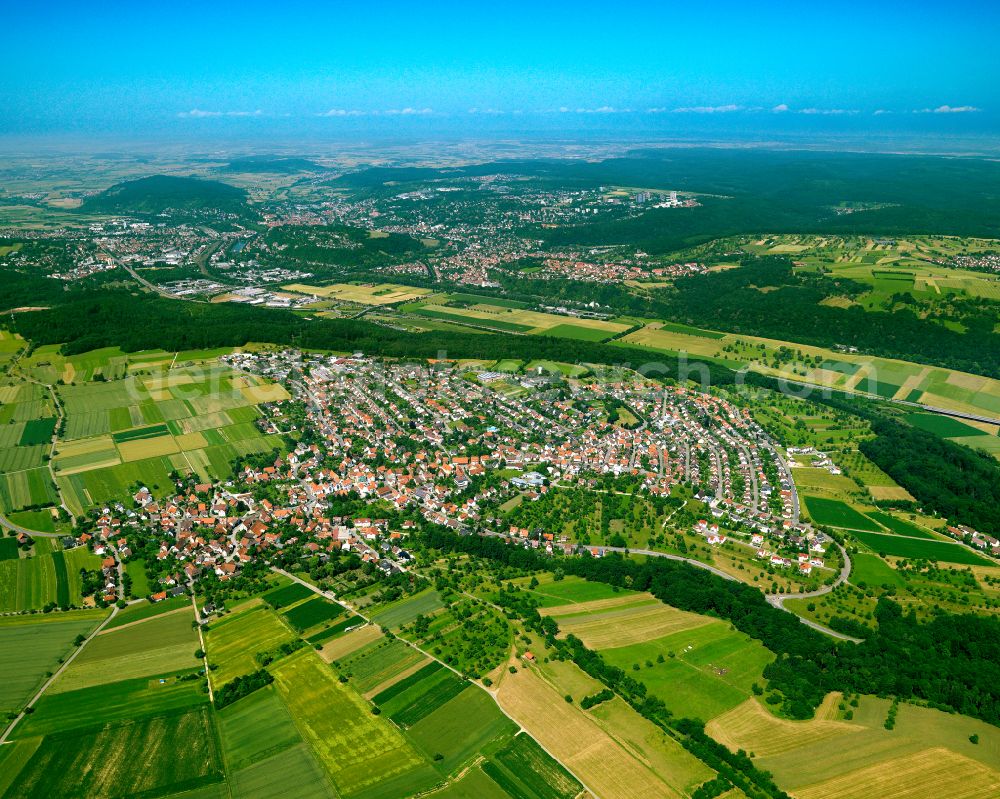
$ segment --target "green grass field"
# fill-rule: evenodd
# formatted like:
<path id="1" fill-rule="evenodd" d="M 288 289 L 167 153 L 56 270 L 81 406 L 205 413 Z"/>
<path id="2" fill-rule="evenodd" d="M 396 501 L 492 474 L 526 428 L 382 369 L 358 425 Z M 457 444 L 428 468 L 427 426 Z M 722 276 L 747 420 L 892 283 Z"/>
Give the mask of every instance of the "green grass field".
<path id="1" fill-rule="evenodd" d="M 705 721 L 741 703 L 751 695 L 751 684 L 761 680 L 761 671 L 775 657 L 758 642 L 741 633 L 730 630 L 728 625 L 720 622 L 713 623 L 675 633 L 655 640 L 623 647 L 602 650 L 602 654 L 609 663 L 621 668 L 647 685 L 650 693 L 661 698 L 676 715 Z"/>
<path id="2" fill-rule="evenodd" d="M 337 661 L 343 673 L 348 675 L 355 686 L 362 692 L 368 691 L 411 668 L 425 659 L 421 653 L 399 640 L 381 637 L 364 646 L 342 659 Z"/>
<path id="3" fill-rule="evenodd" d="M 70 796 L 98 799 L 128 795 L 154 795 L 194 787 L 223 779 L 222 761 L 212 719 L 206 707 L 182 713 L 96 727 L 90 730 L 46 736 L 5 794 L 9 797 Z M 140 751 L 143 757 L 129 756 Z"/>
<path id="4" fill-rule="evenodd" d="M 207 703 L 208 698 L 199 679 L 153 678 L 139 678 L 104 684 L 63 693 L 45 693 L 35 706 L 35 712 L 20 723 L 14 732 L 14 737 L 18 739 L 81 728 L 89 728 L 96 724 L 127 721 L 136 718 L 166 713 Z"/>
<path id="5" fill-rule="evenodd" d="M 5 675 L 0 687 L 0 711 L 19 709 L 44 682 L 46 673 L 56 671 L 60 658 L 65 658 L 74 648 L 74 640 L 79 635 L 89 635 L 107 613 L 104 611 L 74 611 L 74 612 L 33 616 L 14 616 L 0 618 L 0 673 Z"/>
<path id="6" fill-rule="evenodd" d="M 105 629 L 107 631 L 123 625 L 165 614 L 186 606 L 190 606 L 190 600 L 187 596 L 169 597 L 161 602 L 153 603 L 146 602 L 129 605 L 125 608 L 120 610 L 114 619 L 109 622 Z"/>
<path id="7" fill-rule="evenodd" d="M 869 586 L 893 585 L 900 587 L 905 586 L 905 581 L 899 573 L 877 556 L 872 554 L 860 552 L 851 556 L 852 568 L 850 576 L 851 583 L 858 585 L 863 583 Z"/>
<path id="8" fill-rule="evenodd" d="M 427 589 L 414 595 L 381 607 L 369 614 L 372 620 L 380 625 L 394 629 L 410 624 L 419 615 L 430 615 L 445 606 L 440 596 L 435 590 Z"/>
<path id="9" fill-rule="evenodd" d="M 897 535 L 860 532 L 853 532 L 856 538 L 875 552 L 885 555 L 904 558 L 934 560 L 942 562 L 969 565 L 989 566 L 996 564 L 959 544 L 942 541 L 934 541 L 909 538 Z"/>
<path id="10" fill-rule="evenodd" d="M 302 739 L 290 714 L 272 685 L 257 691 L 220 711 L 218 715 L 220 731 L 227 762 L 231 769 L 237 770 L 301 743 Z"/>
<path id="11" fill-rule="evenodd" d="M 905 420 L 915 427 L 945 437 L 987 436 L 989 434 L 984 431 L 964 423 L 952 417 L 926 413 L 912 413 L 905 416 Z"/>
<path id="12" fill-rule="evenodd" d="M 312 590 L 298 583 L 290 583 L 270 590 L 262 595 L 263 600 L 276 609 L 286 607 L 315 594 Z"/>
<path id="13" fill-rule="evenodd" d="M 153 617 L 131 625 L 102 631 L 72 663 L 50 690 L 55 693 L 75 690 L 109 682 L 135 678 L 168 676 L 198 668 L 201 662 L 193 656 L 199 645 L 197 634 L 192 628 L 193 612 L 189 606 L 166 614 Z"/>
<path id="14" fill-rule="evenodd" d="M 320 624 L 337 618 L 343 615 L 345 611 L 342 606 L 316 596 L 296 606 L 282 614 L 287 621 L 298 630 L 302 631 Z"/>
<path id="15" fill-rule="evenodd" d="M 534 799 L 572 799 L 582 790 L 582 786 L 569 772 L 553 759 L 528 735 L 520 734 L 483 766 L 484 771 L 512 796 L 530 797 Z"/>
<path id="16" fill-rule="evenodd" d="M 442 759 L 434 761 L 440 772 L 446 774 L 473 760 L 480 753 L 487 753 L 501 745 L 517 733 L 517 725 L 505 716 L 487 693 L 476 686 L 468 685 L 458 694 L 411 725 L 406 732 L 408 738 L 430 759 L 440 754 Z"/>
<path id="17" fill-rule="evenodd" d="M 336 795 L 325 774 L 306 744 L 301 742 L 295 746 L 253 762 L 232 773 L 230 779 L 234 797 L 271 797 L 280 796 L 284 799 L 336 799 Z"/>
<path id="18" fill-rule="evenodd" d="M 448 669 L 440 669 L 430 674 L 384 703 L 383 710 L 393 722 L 405 728 L 412 726 L 444 705 L 464 691 L 469 684 Z"/>
<path id="19" fill-rule="evenodd" d="M 808 496 L 802 496 L 810 517 L 814 523 L 834 527 L 856 530 L 879 532 L 881 529 L 878 524 L 849 505 L 842 501 L 822 497 Z"/>
<path id="20" fill-rule="evenodd" d="M 928 530 L 910 522 L 880 511 L 867 512 L 867 515 L 892 532 L 900 535 L 933 540 L 937 540 L 933 534 Z"/>
<path id="21" fill-rule="evenodd" d="M 545 330 L 543 335 L 569 339 L 596 342 L 600 342 L 605 340 L 611 336 L 610 331 L 593 328 L 584 327 L 566 323 L 568 324 L 559 324 Z"/>
<path id="22" fill-rule="evenodd" d="M 587 581 L 581 578 L 570 575 L 559 581 L 554 581 L 551 574 L 538 576 L 539 586 L 534 589 L 528 589 L 529 577 L 516 581 L 523 589 L 528 590 L 539 600 L 541 607 L 547 608 L 626 596 L 633 593 L 625 589 L 618 589 L 605 583 Z"/>

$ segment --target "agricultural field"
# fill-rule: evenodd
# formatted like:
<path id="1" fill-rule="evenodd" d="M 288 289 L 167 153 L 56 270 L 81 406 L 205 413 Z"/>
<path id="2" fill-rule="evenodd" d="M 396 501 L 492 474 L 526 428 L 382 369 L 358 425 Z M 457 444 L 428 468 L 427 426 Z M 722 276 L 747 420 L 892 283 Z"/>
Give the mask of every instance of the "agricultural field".
<path id="1" fill-rule="evenodd" d="M 369 704 L 350 687 L 339 682 L 332 671 L 311 651 L 303 650 L 279 662 L 273 669 L 278 694 L 291 712 L 301 733 L 330 777 L 340 796 L 390 797 L 397 795 L 402 785 L 412 793 L 432 787 L 437 781 L 437 773 L 396 727 L 372 713 Z"/>
<path id="2" fill-rule="evenodd" d="M 261 434 L 252 422 L 260 415 L 256 404 L 288 398 L 284 389 L 209 363 L 202 366 L 178 367 L 147 376 L 141 370 L 122 380 L 61 386 L 58 390 L 66 412 L 66 433 L 56 445 L 52 467 L 60 492 L 70 510 L 77 515 L 94 504 L 128 497 L 135 483 L 144 484 L 156 494 L 171 490 L 170 472 L 193 473 L 205 482 L 230 476 L 230 463 L 239 456 L 282 448 L 281 440 Z"/>
<path id="3" fill-rule="evenodd" d="M 994 727 L 971 718 L 901 703 L 893 730 L 884 727 L 891 701 L 869 696 L 853 697 L 849 703 L 838 694 L 829 694 L 812 721 L 790 721 L 774 717 L 759 700 L 752 699 L 710 721 L 706 729 L 712 736 L 734 750 L 741 748 L 754 753 L 756 765 L 773 773 L 778 785 L 795 796 L 816 799 L 839 797 L 870 797 L 874 794 L 887 799 L 916 799 L 930 795 L 975 799 L 995 795 L 1000 785 L 1000 732 Z M 975 745 L 969 738 L 977 735 Z"/>
<path id="4" fill-rule="evenodd" d="M 381 606 L 370 614 L 373 621 L 378 624 L 392 629 L 402 627 L 414 621 L 418 615 L 431 615 L 444 607 L 444 603 L 438 593 L 431 588 L 424 591 L 390 604 Z"/>
<path id="5" fill-rule="evenodd" d="M 215 669 L 209 673 L 213 687 L 220 687 L 237 677 L 250 673 L 261 667 L 255 656 L 257 653 L 266 652 L 293 640 L 294 636 L 290 629 L 273 613 L 262 607 L 256 606 L 213 621 L 205 635 L 206 648 L 209 660 Z"/>
<path id="6" fill-rule="evenodd" d="M 672 741 L 664 738 L 661 744 L 665 754 L 647 757 L 644 753 L 649 744 L 633 749 L 632 739 L 636 736 L 644 738 L 648 732 L 634 723 L 643 719 L 629 709 L 626 717 L 607 727 L 592 714 L 565 700 L 566 693 L 592 693 L 599 686 L 568 662 L 560 672 L 543 672 L 541 666 L 518 669 L 515 674 L 504 674 L 496 697 L 503 709 L 590 790 L 605 799 L 658 799 L 686 796 L 690 786 L 710 777 L 712 773 Z M 665 759 L 675 766 L 667 773 L 659 773 Z M 621 736 L 622 727 L 629 730 L 627 737 Z M 577 692 L 572 692 L 568 685 L 577 685 Z"/>
<path id="7" fill-rule="evenodd" d="M 592 582 L 570 575 L 556 581 L 552 573 L 547 572 L 534 578 L 538 585 L 533 588 L 529 588 L 531 578 L 519 578 L 513 581 L 518 587 L 528 591 L 538 600 L 541 608 L 552 608 L 596 601 L 639 596 L 636 592 L 616 588 L 604 583 Z"/>
<path id="8" fill-rule="evenodd" d="M 336 661 L 338 667 L 342 674 L 347 675 L 361 693 L 372 690 L 401 675 L 409 672 L 426 662 L 426 658 L 415 649 L 398 639 L 381 636 Z"/>
<path id="9" fill-rule="evenodd" d="M 434 319 L 463 323 L 468 325 L 504 331 L 552 336 L 588 341 L 604 341 L 627 330 L 630 326 L 623 323 L 563 315 L 529 310 L 523 303 L 495 301 L 491 298 L 483 297 L 481 302 L 471 304 L 467 301 L 472 295 L 449 295 L 435 297 L 426 301 L 412 302 L 401 307 L 402 311 Z"/>
<path id="10" fill-rule="evenodd" d="M 46 673 L 55 671 L 60 659 L 64 659 L 73 649 L 76 637 L 89 635 L 106 615 L 106 611 L 71 611 L 73 612 L 39 615 L 0 617 L 0 673 L 5 675 L 0 691 L 0 712 L 19 709 L 44 682 Z"/>
<path id="11" fill-rule="evenodd" d="M 805 508 L 813 522 L 817 524 L 857 531 L 881 532 L 881 528 L 874 520 L 842 501 L 821 497 L 803 495 L 802 498 Z"/>
<path id="12" fill-rule="evenodd" d="M 285 290 L 328 300 L 336 300 L 374 306 L 392 305 L 416 300 L 432 293 L 429 289 L 385 283 L 381 284 L 355 284 L 343 283 L 320 286 L 296 283 L 283 286 Z"/>
<path id="13" fill-rule="evenodd" d="M 996 564 L 959 543 L 937 540 L 925 540 L 898 535 L 855 531 L 851 534 L 872 551 L 883 555 L 911 559 L 920 559 L 967 565 L 984 566 L 992 566 Z"/>
<path id="14" fill-rule="evenodd" d="M 573 634 L 591 648 L 599 650 L 628 646 L 667 636 L 673 633 L 710 623 L 710 618 L 679 610 L 664 604 L 649 594 L 626 594 L 628 595 L 544 608 L 539 612 L 556 620 L 562 634 Z"/>
<path id="15" fill-rule="evenodd" d="M 190 605 L 167 613 L 102 631 L 81 653 L 50 689 L 53 694 L 77 690 L 120 680 L 169 676 L 201 668 L 194 654 L 199 647 L 197 632 L 192 629 L 193 613 Z"/>
<path id="16" fill-rule="evenodd" d="M 338 618 L 344 615 L 345 611 L 341 606 L 316 596 L 286 611 L 282 614 L 286 621 L 300 632 Z"/>
<path id="17" fill-rule="evenodd" d="M 664 322 L 650 322 L 642 328 L 614 341 L 615 345 L 647 348 L 669 354 L 685 353 L 711 359 L 735 368 L 747 365 L 756 372 L 846 391 L 872 394 L 883 398 L 916 402 L 930 407 L 1000 418 L 1000 380 L 905 361 L 843 353 L 820 347 L 737 334 L 728 334 Z M 962 422 L 952 425 L 949 417 L 924 414 L 944 421 L 928 423 L 953 432 L 953 436 L 978 436 L 975 428 Z M 996 426 L 981 432 L 996 436 Z M 991 436 L 985 435 L 982 439 L 989 444 Z"/>
<path id="18" fill-rule="evenodd" d="M 221 755 L 212 717 L 207 707 L 179 713 L 120 723 L 110 723 L 88 729 L 47 735 L 38 742 L 37 748 L 10 783 L 5 795 L 11 797 L 74 796 L 98 799 L 136 793 L 153 795 L 179 791 L 223 780 Z M 126 756 L 137 751 L 144 753 L 141 758 Z"/>
<path id="19" fill-rule="evenodd" d="M 86 729 L 98 724 L 112 724 L 155 715 L 169 715 L 208 703 L 208 697 L 203 687 L 205 680 L 190 676 L 183 677 L 141 678 L 106 683 L 72 691 L 57 693 L 46 692 L 35 705 L 35 712 L 23 720 L 14 730 L 13 737 L 18 740 L 76 729 Z"/>
<path id="20" fill-rule="evenodd" d="M 18 364 L 18 373 L 9 377 L 0 389 L 0 509 L 11 511 L 26 507 L 64 504 L 77 517 L 93 505 L 127 497 L 137 482 L 158 493 L 170 490 L 170 472 L 193 473 L 205 481 L 227 477 L 235 457 L 283 447 L 280 439 L 264 436 L 252 422 L 261 415 L 256 405 L 288 398 L 284 389 L 252 376 L 238 374 L 194 353 L 149 352 L 126 355 L 112 348 L 65 358 L 53 347 L 41 347 Z M 52 462 L 47 465 L 53 431 L 59 429 L 49 388 L 19 379 L 19 374 L 54 386 L 65 415 L 65 426 L 52 450 Z"/>
<path id="21" fill-rule="evenodd" d="M 706 720 L 738 704 L 751 696 L 753 683 L 763 683 L 761 672 L 774 656 L 758 642 L 743 634 L 732 630 L 728 624 L 703 617 L 695 617 L 700 623 L 688 625 L 669 634 L 649 636 L 630 644 L 598 649 L 608 662 L 627 671 L 646 684 L 651 694 L 659 696 L 677 716 Z"/>

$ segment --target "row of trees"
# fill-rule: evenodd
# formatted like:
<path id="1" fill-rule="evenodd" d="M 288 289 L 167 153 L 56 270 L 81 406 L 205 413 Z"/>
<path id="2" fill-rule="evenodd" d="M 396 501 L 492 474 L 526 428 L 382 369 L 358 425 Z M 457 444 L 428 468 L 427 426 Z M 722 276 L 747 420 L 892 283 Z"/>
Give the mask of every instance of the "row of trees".
<path id="1" fill-rule="evenodd" d="M 567 573 L 621 587 L 648 591 L 665 603 L 681 609 L 726 619 L 741 631 L 757 639 L 779 657 L 763 671 L 771 686 L 782 695 L 782 711 L 794 718 L 810 718 L 825 695 L 834 690 L 915 699 L 946 710 L 967 714 L 994 724 L 1000 723 L 1000 619 L 942 613 L 929 623 L 919 623 L 914 614 L 904 615 L 899 605 L 886 598 L 880 599 L 875 613 L 876 627 L 861 644 L 837 642 L 800 623 L 797 617 L 771 606 L 756 587 L 727 580 L 685 563 L 652 557 L 641 563 L 614 555 L 599 559 L 587 557 L 559 559 L 557 565 Z M 441 550 L 464 552 L 530 570 L 554 567 L 552 560 L 534 551 L 508 545 L 499 540 L 475 536 L 459 536 L 440 528 L 425 533 L 428 545 Z"/>

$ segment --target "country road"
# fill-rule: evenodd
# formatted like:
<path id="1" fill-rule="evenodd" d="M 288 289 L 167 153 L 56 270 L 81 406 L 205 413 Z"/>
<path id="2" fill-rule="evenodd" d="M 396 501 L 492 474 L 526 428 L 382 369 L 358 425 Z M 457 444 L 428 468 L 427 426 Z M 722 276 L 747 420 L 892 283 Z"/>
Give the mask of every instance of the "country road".
<path id="1" fill-rule="evenodd" d="M 800 616 L 784 606 L 783 602 L 788 599 L 818 597 L 828 594 L 848 579 L 851 568 L 851 563 L 846 551 L 839 543 L 833 542 L 840 550 L 844 561 L 844 565 L 835 581 L 831 585 L 823 586 L 815 591 L 792 594 L 764 594 L 767 601 L 775 607 L 796 616 L 804 624 L 818 631 L 837 639 L 860 643 L 861 639 L 854 638 L 843 634 Z M 682 562 L 709 572 L 728 581 L 738 582 L 737 578 L 715 567 L 698 560 L 674 554 L 650 550 L 603 546 L 602 550 L 626 554 L 635 554 Z M 486 535 L 493 537 L 504 537 L 503 534 L 492 531 L 486 531 Z"/>
<path id="2" fill-rule="evenodd" d="M 278 567 L 272 565 L 271 570 L 276 573 L 280 574 L 305 587 L 322 597 L 337 604 L 353 613 L 369 624 L 376 624 L 372 620 L 353 606 L 346 602 L 337 598 L 333 592 L 325 591 L 317 586 L 302 579 L 297 576 Z M 471 684 L 476 686 L 491 696 L 500 711 L 518 727 L 519 731 L 529 737 L 554 760 L 561 763 L 570 770 L 568 766 L 556 757 L 502 707 L 497 698 L 495 690 L 491 690 L 477 680 L 470 680 Z M 457 669 L 406 639 L 399 639 L 429 659 L 438 663 L 463 679 L 466 679 Z M 574 773 L 573 775 L 592 796 L 596 797 L 599 795 L 591 789 Z"/>

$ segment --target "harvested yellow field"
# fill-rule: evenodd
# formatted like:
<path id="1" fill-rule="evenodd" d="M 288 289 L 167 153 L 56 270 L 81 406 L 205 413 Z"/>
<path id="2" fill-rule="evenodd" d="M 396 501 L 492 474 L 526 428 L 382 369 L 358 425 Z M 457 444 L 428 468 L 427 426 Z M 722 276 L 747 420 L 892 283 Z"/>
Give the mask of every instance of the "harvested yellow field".
<path id="1" fill-rule="evenodd" d="M 608 610 L 625 606 L 631 606 L 640 604 L 644 602 L 650 604 L 654 603 L 659 604 L 659 600 L 648 593 L 628 594 L 606 599 L 577 602 L 571 604 L 539 609 L 539 614 L 559 617 Z"/>
<path id="2" fill-rule="evenodd" d="M 620 745 L 578 706 L 567 703 L 557 691 L 529 669 L 504 677 L 497 694 L 497 699 L 502 708 L 521 725 L 551 754 L 562 763 L 588 788 L 603 799 L 665 799 L 682 795 L 657 776 L 650 768 Z"/>
<path id="3" fill-rule="evenodd" d="M 893 500 L 901 500 L 914 501 L 914 499 L 905 488 L 898 486 L 868 486 L 868 490 L 871 496 L 875 500 L 882 500 L 886 501 Z"/>
<path id="4" fill-rule="evenodd" d="M 149 391 L 162 391 L 167 389 L 172 386 L 190 385 L 196 382 L 194 375 L 179 371 L 175 371 L 165 375 L 146 378 L 143 382 L 144 387 Z"/>
<path id="5" fill-rule="evenodd" d="M 114 442 L 110 436 L 105 435 L 90 438 L 67 441 L 59 441 L 57 445 L 57 457 L 70 457 L 93 454 L 99 452 L 114 451 Z"/>
<path id="6" fill-rule="evenodd" d="M 180 435 L 175 437 L 177 443 L 181 450 L 187 450 L 200 449 L 208 446 L 208 443 L 204 436 L 201 432 L 193 432 Z"/>
<path id="7" fill-rule="evenodd" d="M 317 286 L 306 284 L 289 284 L 281 288 L 301 294 L 369 305 L 388 305 L 413 300 L 434 293 L 428 289 L 392 284 L 358 285 L 350 284 L 334 284 L 326 286 Z"/>
<path id="8" fill-rule="evenodd" d="M 718 354 L 720 347 L 728 343 L 728 338 L 720 339 L 684 334 L 648 326 L 624 337 L 622 341 L 628 343 L 660 350 L 691 353 L 699 355 L 712 356 Z"/>
<path id="9" fill-rule="evenodd" d="M 681 611 L 663 604 L 652 606 L 645 605 L 637 607 L 562 618 L 558 623 L 562 634 L 573 634 L 589 648 L 599 650 L 622 647 L 653 640 L 675 633 L 713 623 L 711 618 Z"/>
<path id="10" fill-rule="evenodd" d="M 240 389 L 243 396 L 250 402 L 254 404 L 277 402 L 289 399 L 290 395 L 281 385 L 275 384 L 270 385 L 248 386 Z"/>
<path id="11" fill-rule="evenodd" d="M 696 786 L 714 777 L 714 772 L 661 729 L 637 713 L 620 696 L 592 708 L 591 714 L 605 730 L 679 793 L 689 795 Z"/>
<path id="12" fill-rule="evenodd" d="M 180 448 L 172 436 L 167 435 L 154 438 L 142 439 L 120 442 L 117 446 L 122 460 L 126 462 L 178 453 Z"/>
<path id="13" fill-rule="evenodd" d="M 706 725 L 706 732 L 718 741 L 734 751 L 741 749 L 754 752 L 757 756 L 777 755 L 818 741 L 861 732 L 863 727 L 834 719 L 840 694 L 830 693 L 819 708 L 814 719 L 807 721 L 794 721 L 778 718 L 769 713 L 757 699 L 750 698 L 732 710 L 714 719 Z"/>
<path id="14" fill-rule="evenodd" d="M 369 624 L 332 640 L 324 646 L 318 653 L 322 659 L 328 663 L 348 655 L 365 645 L 379 638 L 382 634 L 377 626 Z"/>
<path id="15" fill-rule="evenodd" d="M 564 324 L 607 332 L 610 336 L 628 330 L 628 325 L 600 320 L 534 311 L 525 309 L 512 309 L 481 303 L 472 308 L 466 308 L 442 304 L 428 304 L 423 307 L 428 311 L 446 314 L 450 316 L 464 317 L 484 322 L 498 321 L 520 325 L 530 329 L 526 332 L 541 333 L 551 328 Z"/>
<path id="16" fill-rule="evenodd" d="M 943 748 L 931 748 L 906 756 L 882 762 L 794 792 L 796 799 L 911 799 L 938 797 L 950 799 L 995 799 L 1000 793 L 1000 773 L 977 762 Z"/>

